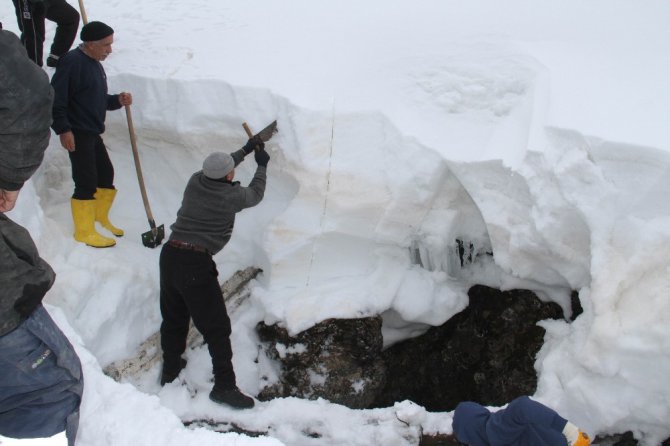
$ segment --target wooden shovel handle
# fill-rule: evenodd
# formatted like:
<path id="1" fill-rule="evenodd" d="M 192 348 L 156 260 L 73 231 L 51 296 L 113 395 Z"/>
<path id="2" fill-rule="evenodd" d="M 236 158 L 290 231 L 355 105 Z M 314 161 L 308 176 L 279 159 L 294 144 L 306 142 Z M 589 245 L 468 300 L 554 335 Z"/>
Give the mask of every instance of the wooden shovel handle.
<path id="1" fill-rule="evenodd" d="M 144 182 L 137 146 L 136 139 L 132 117 L 130 105 L 125 105 L 125 109 L 133 155 L 137 176 L 146 213 L 152 230 L 155 229 L 155 224 L 149 204 L 148 198 Z"/>
<path id="2" fill-rule="evenodd" d="M 88 22 L 88 20 L 86 12 L 84 6 L 83 0 L 79 0 L 80 13 L 83 24 L 86 25 Z"/>

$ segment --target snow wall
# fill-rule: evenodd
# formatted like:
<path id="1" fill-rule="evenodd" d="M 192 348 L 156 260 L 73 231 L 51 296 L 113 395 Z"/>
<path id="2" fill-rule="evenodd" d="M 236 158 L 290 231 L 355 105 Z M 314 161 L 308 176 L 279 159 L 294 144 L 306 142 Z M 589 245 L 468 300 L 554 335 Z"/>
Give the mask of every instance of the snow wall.
<path id="1" fill-rule="evenodd" d="M 424 145 L 415 138 L 405 136 L 382 113 L 303 109 L 265 90 L 232 86 L 217 80 L 172 81 L 121 75 L 110 77 L 110 90 L 131 90 L 135 96 L 134 121 L 155 221 L 172 224 L 187 180 L 209 152 L 235 150 L 247 140 L 240 124 L 247 121 L 255 130 L 277 118 L 280 131 L 267 146 L 272 158 L 266 197 L 255 213 L 238 218 L 235 238 L 217 260 L 222 278 L 247 265 L 261 266 L 266 273 L 252 294 L 266 323 L 282 323 L 294 334 L 327 317 L 357 317 L 382 313 L 389 315 L 385 335 L 390 343 L 421 332 L 421 326 L 441 324 L 467 305 L 467 288 L 476 282 L 505 289 L 520 287 L 535 290 L 542 299 L 558 302 L 569 317 L 569 292 L 578 290 L 585 312 L 575 322 L 545 321 L 546 343 L 535 362 L 539 378 L 538 399 L 549 401 L 560 411 L 583 420 L 585 429 L 602 432 L 632 430 L 649 445 L 670 435 L 670 390 L 664 382 L 670 367 L 670 302 L 667 298 L 670 247 L 669 154 L 655 149 L 612 143 L 564 129 L 542 127 L 537 96 L 529 88 L 526 95 L 486 123 L 488 135 L 483 152 L 466 161 L 444 156 L 453 149 Z M 26 222 L 36 239 L 56 232 L 59 242 L 45 244 L 44 257 L 64 260 L 49 303 L 59 306 L 101 365 L 129 356 L 141 341 L 159 328 L 156 258 L 139 245 L 120 262 L 113 252 L 101 252 L 99 261 L 90 266 L 80 249 L 66 250 L 71 229 L 68 222 L 69 164 L 55 137 L 44 164 L 33 181 L 37 198 L 32 221 Z M 105 139 L 116 166 L 120 200 L 116 215 L 138 233 L 147 231 L 130 153 L 124 115 L 110 112 Z M 480 260 L 462 269 L 454 257 L 455 238 L 472 242 Z M 254 165 L 252 160 L 239 167 L 237 176 L 243 183 L 252 177 Z M 127 308 L 123 318 L 117 318 L 117 308 Z M 497 144 L 500 159 L 490 155 Z M 443 138 L 450 140 L 448 124 Z M 463 139 L 465 147 L 475 141 Z"/>

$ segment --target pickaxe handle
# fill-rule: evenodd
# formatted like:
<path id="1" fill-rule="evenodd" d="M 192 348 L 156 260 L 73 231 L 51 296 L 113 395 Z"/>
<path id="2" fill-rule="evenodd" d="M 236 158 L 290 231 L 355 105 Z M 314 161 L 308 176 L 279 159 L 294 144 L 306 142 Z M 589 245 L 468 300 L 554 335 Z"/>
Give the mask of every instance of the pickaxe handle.
<path id="1" fill-rule="evenodd" d="M 252 138 L 254 135 L 250 128 L 246 122 L 245 121 L 242 125 L 249 138 Z"/>

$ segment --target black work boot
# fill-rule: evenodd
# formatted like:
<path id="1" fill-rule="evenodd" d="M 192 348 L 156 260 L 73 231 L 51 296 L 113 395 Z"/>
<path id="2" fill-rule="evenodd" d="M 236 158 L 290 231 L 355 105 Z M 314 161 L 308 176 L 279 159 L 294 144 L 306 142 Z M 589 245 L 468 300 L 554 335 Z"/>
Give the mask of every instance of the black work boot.
<path id="1" fill-rule="evenodd" d="M 229 405 L 234 408 L 245 409 L 254 407 L 254 400 L 250 397 L 242 393 L 236 386 L 231 389 L 224 389 L 220 388 L 215 385 L 209 395 L 210 399 L 216 403 Z"/>
<path id="2" fill-rule="evenodd" d="M 188 362 L 184 358 L 179 358 L 179 362 L 175 364 L 176 363 L 169 363 L 164 361 L 160 379 L 160 385 L 162 386 L 175 380 L 178 376 L 182 369 L 184 369 Z"/>

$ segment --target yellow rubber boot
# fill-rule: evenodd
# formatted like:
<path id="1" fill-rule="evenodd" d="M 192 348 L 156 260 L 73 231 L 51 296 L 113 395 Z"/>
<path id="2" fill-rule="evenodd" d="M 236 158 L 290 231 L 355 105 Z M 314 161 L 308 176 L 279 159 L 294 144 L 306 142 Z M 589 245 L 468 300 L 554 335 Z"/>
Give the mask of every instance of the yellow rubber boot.
<path id="1" fill-rule="evenodd" d="M 95 193 L 96 205 L 95 220 L 101 223 L 103 227 L 113 233 L 115 236 L 120 237 L 124 235 L 124 231 L 121 229 L 114 226 L 109 220 L 108 215 L 117 191 L 116 189 L 98 188 Z"/>
<path id="2" fill-rule="evenodd" d="M 590 439 L 588 435 L 580 430 L 579 432 L 577 441 L 572 445 L 576 446 L 589 446 L 590 444 Z"/>
<path id="3" fill-rule="evenodd" d="M 580 430 L 579 428 L 569 421 L 567 421 L 562 431 L 563 435 L 566 437 L 568 446 L 590 446 L 590 439 L 588 435 Z"/>
<path id="4" fill-rule="evenodd" d="M 74 237 L 76 241 L 82 242 L 89 246 L 100 248 L 115 246 L 115 240 L 100 235 L 95 229 L 96 200 L 85 200 L 71 199 L 71 205 L 73 218 L 75 229 Z"/>

